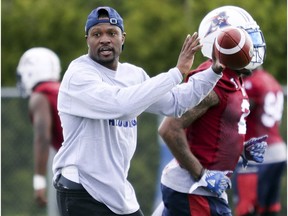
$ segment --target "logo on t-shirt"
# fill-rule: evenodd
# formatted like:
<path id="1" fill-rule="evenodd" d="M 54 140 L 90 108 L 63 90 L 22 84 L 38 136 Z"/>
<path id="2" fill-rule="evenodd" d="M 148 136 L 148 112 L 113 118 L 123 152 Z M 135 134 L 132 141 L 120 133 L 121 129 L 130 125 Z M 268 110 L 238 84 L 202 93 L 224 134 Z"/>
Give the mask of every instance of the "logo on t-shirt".
<path id="1" fill-rule="evenodd" d="M 135 127 L 137 125 L 137 121 L 136 119 L 130 120 L 126 121 L 128 120 L 111 119 L 109 120 L 109 124 L 110 126 L 125 127 Z"/>

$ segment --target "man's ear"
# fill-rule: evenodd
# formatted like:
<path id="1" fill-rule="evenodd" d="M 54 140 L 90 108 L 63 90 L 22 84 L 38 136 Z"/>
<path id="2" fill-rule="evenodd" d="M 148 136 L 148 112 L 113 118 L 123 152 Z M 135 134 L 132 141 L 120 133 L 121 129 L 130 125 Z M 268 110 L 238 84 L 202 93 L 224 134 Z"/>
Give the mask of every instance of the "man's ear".
<path id="1" fill-rule="evenodd" d="M 126 36 L 126 32 L 123 32 L 122 35 L 122 46 L 124 44 Z"/>
<path id="2" fill-rule="evenodd" d="M 89 47 L 88 40 L 88 36 L 86 35 L 85 36 L 86 42 L 88 49 Z"/>

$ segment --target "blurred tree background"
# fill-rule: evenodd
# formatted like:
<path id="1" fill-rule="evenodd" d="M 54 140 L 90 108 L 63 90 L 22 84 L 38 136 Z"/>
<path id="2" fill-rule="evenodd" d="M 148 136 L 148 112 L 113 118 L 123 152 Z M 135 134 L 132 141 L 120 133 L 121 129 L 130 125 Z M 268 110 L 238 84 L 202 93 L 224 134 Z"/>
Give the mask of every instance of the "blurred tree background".
<path id="1" fill-rule="evenodd" d="M 87 16 L 95 7 L 102 5 L 108 5 L 116 8 L 124 19 L 125 30 L 127 34 L 125 48 L 121 58 L 122 62 L 128 61 L 143 67 L 151 76 L 175 66 L 182 43 L 187 34 L 198 30 L 198 25 L 207 12 L 219 6 L 231 4 L 231 1 L 225 0 L 210 1 L 206 0 L 199 1 L 191 0 L 139 0 L 135 1 L 113 0 L 68 0 L 2 0 L 2 51 L 1 60 L 2 78 L 1 82 L 2 86 L 15 86 L 15 70 L 19 59 L 25 50 L 35 46 L 44 46 L 52 49 L 58 54 L 62 62 L 62 74 L 64 73 L 71 60 L 87 52 L 86 42 L 84 36 L 84 28 Z M 234 0 L 233 5 L 242 7 L 250 13 L 261 27 L 267 43 L 267 58 L 263 66 L 272 73 L 284 84 L 287 80 L 287 63 L 286 59 L 287 37 L 287 2 L 283 0 L 264 0 L 260 2 L 256 0 L 246 1 Z M 202 60 L 202 54 L 198 53 L 193 68 Z"/>
<path id="2" fill-rule="evenodd" d="M 153 76 L 176 65 L 179 52 L 186 35 L 198 30 L 198 26 L 202 19 L 210 10 L 223 5 L 232 5 L 239 6 L 248 11 L 261 27 L 267 43 L 267 57 L 263 66 L 273 74 L 283 85 L 287 85 L 287 2 L 283 0 L 252 0 L 248 1 L 238 0 L 219 0 L 215 1 L 205 0 L 198 1 L 194 0 L 140 0 L 134 1 L 110 0 L 1 0 L 1 7 L 1 83 L 2 87 L 15 86 L 16 82 L 16 69 L 20 56 L 29 48 L 39 46 L 47 47 L 55 51 L 61 59 L 63 75 L 70 62 L 75 58 L 88 52 L 84 34 L 84 27 L 88 15 L 96 6 L 105 5 L 113 7 L 123 16 L 126 34 L 127 33 L 124 51 L 120 59 L 121 62 L 129 62 L 143 67 L 149 75 Z M 27 115 L 27 101 L 22 99 L 12 99 L 2 98 L 1 103 L 2 145 L 1 150 L 2 158 L 2 188 L 1 193 L 2 215 L 8 216 L 45 215 L 42 210 L 37 209 L 33 206 L 32 175 L 33 164 L 32 159 L 32 130 Z M 131 165 L 130 179 L 134 186 L 145 215 L 149 215 L 152 209 L 159 158 L 159 150 L 157 142 L 157 118 L 149 113 L 139 116 L 139 128 L 138 147 Z M 287 141 L 287 105 L 285 105 L 285 111 L 281 130 L 284 137 Z M 287 180 L 286 176 L 283 185 L 284 208 L 283 215 L 287 214 Z M 193 69 L 204 59 L 200 51 L 196 56 Z"/>

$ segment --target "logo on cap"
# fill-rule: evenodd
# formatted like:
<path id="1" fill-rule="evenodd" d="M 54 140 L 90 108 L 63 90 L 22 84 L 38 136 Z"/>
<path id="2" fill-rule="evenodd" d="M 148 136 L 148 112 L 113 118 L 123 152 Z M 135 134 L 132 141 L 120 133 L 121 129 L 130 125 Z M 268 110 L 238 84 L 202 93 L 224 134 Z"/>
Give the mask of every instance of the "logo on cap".
<path id="1" fill-rule="evenodd" d="M 87 36 L 89 30 L 91 27 L 100 23 L 110 23 L 111 25 L 115 25 L 119 27 L 123 32 L 124 30 L 123 20 L 122 18 L 118 13 L 117 11 L 110 7 L 99 7 L 95 9 L 88 15 L 87 21 L 85 27 L 85 32 Z M 107 12 L 109 19 L 99 19 L 100 12 L 101 10 L 105 10 Z"/>

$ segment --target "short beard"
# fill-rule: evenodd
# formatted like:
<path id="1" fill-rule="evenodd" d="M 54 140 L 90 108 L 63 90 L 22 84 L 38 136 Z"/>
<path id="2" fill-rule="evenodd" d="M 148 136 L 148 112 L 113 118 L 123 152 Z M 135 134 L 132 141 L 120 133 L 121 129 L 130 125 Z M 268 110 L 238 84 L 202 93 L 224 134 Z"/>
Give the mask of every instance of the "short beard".
<path id="1" fill-rule="evenodd" d="M 104 60 L 99 59 L 94 61 L 96 61 L 96 62 L 104 66 L 106 66 L 111 65 L 114 61 L 114 59 Z"/>
<path id="2" fill-rule="evenodd" d="M 101 65 L 105 66 L 106 67 L 112 64 L 113 64 L 113 63 L 115 60 L 115 58 L 107 59 L 102 59 L 98 57 L 99 58 L 92 56 L 94 55 L 89 54 L 90 58 L 94 61 Z"/>

